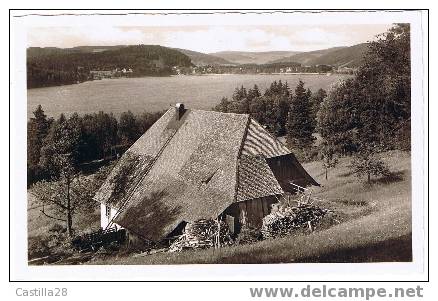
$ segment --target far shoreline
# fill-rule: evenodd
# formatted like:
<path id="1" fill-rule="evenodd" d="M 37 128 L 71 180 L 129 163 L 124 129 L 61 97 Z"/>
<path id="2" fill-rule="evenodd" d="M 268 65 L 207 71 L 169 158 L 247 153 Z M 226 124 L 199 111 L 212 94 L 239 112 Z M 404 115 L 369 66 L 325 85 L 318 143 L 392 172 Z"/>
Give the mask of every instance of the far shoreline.
<path id="1" fill-rule="evenodd" d="M 161 76 L 143 76 L 125 77 L 109 78 L 105 78 L 97 80 L 89 80 L 77 83 L 66 84 L 45 86 L 39 87 L 25 88 L 28 90 L 32 90 L 57 87 L 70 86 L 78 85 L 90 82 L 98 82 L 111 80 L 122 79 L 150 78 L 160 78 L 183 77 L 191 77 L 214 76 L 235 76 L 262 75 L 260 76 L 267 75 L 319 75 L 323 76 L 342 75 L 351 75 L 353 74 L 335 73 L 307 73 L 302 73 L 219 73 L 197 74 L 176 74 Z"/>

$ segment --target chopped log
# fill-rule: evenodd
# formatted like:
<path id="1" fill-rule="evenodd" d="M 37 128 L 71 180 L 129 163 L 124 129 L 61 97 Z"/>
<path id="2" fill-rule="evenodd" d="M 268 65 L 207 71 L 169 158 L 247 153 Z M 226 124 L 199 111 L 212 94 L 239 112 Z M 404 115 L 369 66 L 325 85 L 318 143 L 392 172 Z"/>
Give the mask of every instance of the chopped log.
<path id="1" fill-rule="evenodd" d="M 294 207 L 287 206 L 285 207 L 280 207 L 273 211 L 263 219 L 263 223 L 261 231 L 264 238 L 275 238 L 273 237 L 288 235 L 301 228 L 309 228 L 310 231 L 313 231 L 315 227 L 326 214 L 331 211 L 327 209 L 323 209 L 311 204 L 305 204 L 299 201 L 298 206 Z"/>
<path id="2" fill-rule="evenodd" d="M 215 247 L 219 247 L 230 244 L 232 240 L 228 226 L 224 221 L 217 221 L 210 219 L 202 219 L 197 221 L 187 224 L 183 234 L 172 243 L 169 249 L 169 252 L 179 252 L 188 249 L 201 249 Z"/>

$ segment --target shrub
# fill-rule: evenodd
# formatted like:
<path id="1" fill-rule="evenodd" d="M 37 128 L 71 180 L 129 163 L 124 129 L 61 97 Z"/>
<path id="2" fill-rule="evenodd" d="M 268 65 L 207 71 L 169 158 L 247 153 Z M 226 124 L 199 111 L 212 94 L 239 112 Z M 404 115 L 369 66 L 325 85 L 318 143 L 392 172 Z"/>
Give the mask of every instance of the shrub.
<path id="1" fill-rule="evenodd" d="M 359 178 L 367 177 L 367 183 L 370 184 L 371 182 L 371 176 L 388 176 L 390 173 L 389 169 L 385 163 L 381 159 L 377 153 L 372 151 L 366 150 L 368 151 L 361 151 L 356 154 L 353 158 L 349 167 L 355 175 Z"/>

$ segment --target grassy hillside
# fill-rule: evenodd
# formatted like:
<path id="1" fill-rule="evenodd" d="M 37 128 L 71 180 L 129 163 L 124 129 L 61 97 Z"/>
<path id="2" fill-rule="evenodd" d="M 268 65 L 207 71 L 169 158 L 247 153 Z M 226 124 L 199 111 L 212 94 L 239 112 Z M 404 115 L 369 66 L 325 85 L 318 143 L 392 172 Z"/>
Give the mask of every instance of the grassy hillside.
<path id="1" fill-rule="evenodd" d="M 222 58 L 230 62 L 237 64 L 264 64 L 294 55 L 300 52 L 295 51 L 279 51 L 257 52 L 230 51 L 223 51 L 209 54 L 211 55 Z"/>
<path id="2" fill-rule="evenodd" d="M 326 199 L 318 205 L 331 209 L 336 212 L 339 224 L 307 235 L 298 235 L 263 241 L 249 245 L 243 245 L 198 251 L 188 251 L 180 253 L 163 253 L 144 256 L 125 256 L 101 258 L 93 260 L 88 263 L 97 264 L 178 264 L 201 263 L 273 263 L 296 262 L 364 262 L 395 261 L 408 261 L 412 260 L 411 249 L 411 181 L 410 153 L 395 151 L 386 154 L 386 160 L 393 173 L 391 177 L 383 179 L 374 179 L 370 186 L 358 181 L 349 171 L 348 166 L 349 162 L 348 158 L 341 159 L 339 165 L 329 172 L 329 180 L 325 180 L 320 161 L 316 161 L 304 165 L 306 169 L 322 186 L 313 188 L 315 196 Z"/>

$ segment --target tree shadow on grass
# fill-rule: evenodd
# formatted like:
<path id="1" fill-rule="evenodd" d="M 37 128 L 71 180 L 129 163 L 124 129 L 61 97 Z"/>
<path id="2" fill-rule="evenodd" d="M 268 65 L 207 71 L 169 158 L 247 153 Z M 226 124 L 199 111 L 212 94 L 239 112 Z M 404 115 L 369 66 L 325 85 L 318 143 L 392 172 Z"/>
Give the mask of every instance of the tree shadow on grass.
<path id="1" fill-rule="evenodd" d="M 347 171 L 347 172 L 339 174 L 338 177 L 349 177 L 354 175 L 354 172 L 352 171 Z"/>
<path id="2" fill-rule="evenodd" d="M 382 242 L 378 242 L 364 246 L 359 247 L 336 250 L 320 256 L 313 256 L 300 260 L 300 262 L 336 263 L 347 263 L 370 262 L 412 262 L 412 242 L 411 233 L 397 238 L 393 238 Z"/>
<path id="3" fill-rule="evenodd" d="M 227 264 L 251 264 L 284 263 L 296 262 L 297 263 L 349 263 L 372 262 L 412 262 L 412 244 L 411 233 L 403 236 L 386 240 L 381 242 L 372 243 L 368 245 L 349 248 L 341 248 L 316 255 L 305 254 L 303 250 L 279 253 L 278 257 L 273 257 L 268 250 L 260 248 L 250 251 L 250 254 L 244 252 L 240 253 L 238 252 L 231 257 L 226 254 L 220 255 L 214 263 Z"/>
<path id="4" fill-rule="evenodd" d="M 371 179 L 370 183 L 371 185 L 376 184 L 389 184 L 403 181 L 404 179 L 404 171 L 398 171 L 396 172 L 391 172 L 387 175 L 379 178 L 373 179 Z"/>

